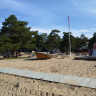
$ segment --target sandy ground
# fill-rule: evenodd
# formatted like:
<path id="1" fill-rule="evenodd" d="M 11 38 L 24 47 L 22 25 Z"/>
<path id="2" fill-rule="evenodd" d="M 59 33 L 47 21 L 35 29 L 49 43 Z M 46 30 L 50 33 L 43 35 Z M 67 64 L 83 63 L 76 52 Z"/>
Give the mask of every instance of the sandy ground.
<path id="1" fill-rule="evenodd" d="M 74 86 L 65 84 L 56 83 L 52 82 L 48 82 L 44 81 L 31 79 L 27 78 L 21 77 L 5 74 L 0 73 L 0 96 L 96 96 L 96 89 L 87 88 L 83 87 Z M 22 60 L 9 60 L 11 61 L 5 60 L 1 60 L 0 63 L 0 67 L 14 68 L 28 70 L 32 70 L 41 72 L 52 73 L 67 75 L 73 75 L 87 77 L 96 78 L 96 61 L 80 60 L 74 60 L 74 57 L 67 57 L 63 59 L 62 59 L 58 57 L 58 58 L 49 59 L 45 60 L 28 59 Z"/>
<path id="2" fill-rule="evenodd" d="M 63 59 L 59 58 L 55 58 L 44 60 L 31 59 L 19 60 L 13 60 L 7 61 L 9 60 L 4 61 L 6 60 L 1 60 L 0 63 L 0 67 L 14 68 L 28 70 L 32 70 L 42 72 L 49 73 L 53 73 L 67 75 L 73 75 L 87 77 L 96 78 L 96 61 L 80 60 L 74 60 L 74 57 L 67 57 Z"/>

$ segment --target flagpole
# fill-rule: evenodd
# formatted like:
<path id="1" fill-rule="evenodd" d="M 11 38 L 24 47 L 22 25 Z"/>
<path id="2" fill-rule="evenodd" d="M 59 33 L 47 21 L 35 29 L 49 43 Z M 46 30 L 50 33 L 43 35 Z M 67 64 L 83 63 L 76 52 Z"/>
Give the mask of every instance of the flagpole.
<path id="1" fill-rule="evenodd" d="M 70 55 L 71 57 L 71 45 L 70 34 L 70 19 L 68 15 L 68 21 L 69 33 L 69 45 Z"/>

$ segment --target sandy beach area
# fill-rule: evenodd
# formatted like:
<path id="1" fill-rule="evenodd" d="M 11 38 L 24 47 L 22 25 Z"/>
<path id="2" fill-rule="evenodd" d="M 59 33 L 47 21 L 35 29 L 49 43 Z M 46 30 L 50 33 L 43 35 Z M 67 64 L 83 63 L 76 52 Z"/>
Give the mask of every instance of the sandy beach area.
<path id="1" fill-rule="evenodd" d="M 48 82 L 39 80 L 32 79 L 21 77 L 16 76 L 12 75 L 4 74 L 0 73 L 0 94 L 1 94 L 0 96 L 96 96 L 96 89 L 87 88 L 83 87 L 74 86 L 66 84 L 56 83 L 52 82 Z M 86 60 L 74 60 L 74 56 L 70 57 L 67 57 L 63 59 L 59 57 L 57 58 L 48 59 L 44 60 L 30 59 L 24 59 L 10 60 L 0 60 L 0 68 L 14 68 L 18 69 L 29 70 L 48 73 L 53 73 L 67 75 L 79 76 L 86 77 L 96 78 L 96 61 Z M 13 95 L 10 95 L 11 94 Z"/>

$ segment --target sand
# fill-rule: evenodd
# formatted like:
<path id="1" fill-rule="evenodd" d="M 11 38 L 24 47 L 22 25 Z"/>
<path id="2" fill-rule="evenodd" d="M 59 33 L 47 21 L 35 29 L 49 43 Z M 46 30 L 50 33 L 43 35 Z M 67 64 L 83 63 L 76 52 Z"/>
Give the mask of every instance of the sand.
<path id="1" fill-rule="evenodd" d="M 69 85 L 67 84 L 63 84 L 59 83 L 49 82 L 38 80 L 21 77 L 16 76 L 12 75 L 4 74 L 0 73 L 0 96 L 96 96 L 96 89 L 87 88 L 83 87 Z M 14 68 L 27 70 L 31 70 L 48 73 L 53 73 L 67 75 L 80 76 L 87 77 L 96 78 L 96 61 L 80 60 L 74 60 L 74 59 L 73 55 L 72 57 L 67 57 L 63 59 L 59 58 L 55 58 L 44 60 L 28 59 L 22 60 L 13 60 L 9 61 L 3 60 L 0 61 L 0 67 Z"/>
<path id="2" fill-rule="evenodd" d="M 59 58 L 55 58 L 44 60 L 38 60 L 34 59 L 36 60 L 31 59 L 19 60 L 9 60 L 11 61 L 1 60 L 0 63 L 0 67 L 14 68 L 27 70 L 40 71 L 38 72 L 53 73 L 67 75 L 72 75 L 87 77 L 96 78 L 96 61 L 79 60 L 74 60 L 74 57 L 67 57 L 63 59 Z"/>

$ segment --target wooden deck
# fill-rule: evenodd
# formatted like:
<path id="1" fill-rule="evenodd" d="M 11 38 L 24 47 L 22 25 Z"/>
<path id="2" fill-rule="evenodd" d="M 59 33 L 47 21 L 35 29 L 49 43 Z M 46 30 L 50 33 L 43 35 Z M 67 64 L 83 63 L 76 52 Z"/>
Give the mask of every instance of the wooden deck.
<path id="1" fill-rule="evenodd" d="M 63 75 L 58 74 L 46 73 L 31 71 L 16 69 L 4 68 L 0 68 L 0 73 L 4 73 L 11 74 L 19 76 L 23 76 L 24 77 L 37 79 L 42 80 L 56 82 L 68 84 L 73 85 L 87 87 L 91 88 L 95 88 L 96 90 L 96 78 L 92 78 L 82 77 L 77 76 Z"/>

